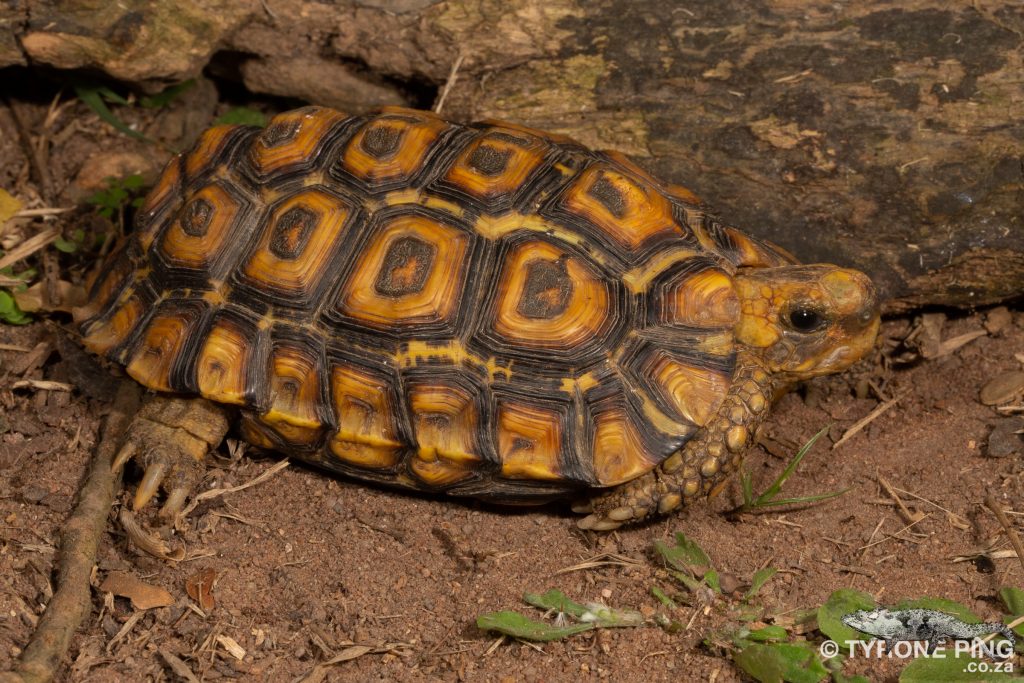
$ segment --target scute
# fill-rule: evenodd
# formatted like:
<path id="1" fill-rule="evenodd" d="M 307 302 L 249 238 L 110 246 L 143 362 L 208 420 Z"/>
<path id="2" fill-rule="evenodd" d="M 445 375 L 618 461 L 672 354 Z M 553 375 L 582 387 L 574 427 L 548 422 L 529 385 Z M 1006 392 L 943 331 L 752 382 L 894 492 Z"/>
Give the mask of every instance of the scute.
<path id="1" fill-rule="evenodd" d="M 716 224 L 684 190 L 663 186 L 619 154 L 592 152 L 568 139 L 497 121 L 463 127 L 426 112 L 396 109 L 351 118 L 327 109 L 309 107 L 275 116 L 265 130 L 222 126 L 205 133 L 193 149 L 171 161 L 139 213 L 137 230 L 92 286 L 92 301 L 76 312 L 88 348 L 127 365 L 129 374 L 151 389 L 202 396 L 238 409 L 243 438 L 347 474 L 401 486 L 510 500 L 545 498 L 567 490 L 616 485 L 647 472 L 678 450 L 712 415 L 730 386 L 733 362 L 731 331 L 739 311 L 731 277 L 739 266 L 783 265 L 785 253 Z"/>

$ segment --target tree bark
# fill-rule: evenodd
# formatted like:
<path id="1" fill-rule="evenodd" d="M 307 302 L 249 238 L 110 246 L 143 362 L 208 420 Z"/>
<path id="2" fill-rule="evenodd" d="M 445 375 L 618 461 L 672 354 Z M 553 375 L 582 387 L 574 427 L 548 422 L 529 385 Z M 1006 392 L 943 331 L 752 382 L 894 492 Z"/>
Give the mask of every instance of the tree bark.
<path id="1" fill-rule="evenodd" d="M 30 0 L 32 24 L 22 26 L 21 44 L 30 63 L 71 64 L 52 47 L 63 39 L 82 63 L 146 85 L 196 74 L 215 51 L 228 50 L 241 61 L 240 73 L 252 89 L 309 97 L 356 111 L 396 101 L 425 106 L 453 74 L 443 113 L 457 119 L 503 118 L 573 136 L 591 146 L 622 150 L 666 180 L 688 186 L 730 223 L 781 244 L 806 261 L 827 261 L 859 267 L 874 276 L 894 310 L 929 304 L 976 306 L 1024 293 L 1024 98 L 1022 52 L 1024 9 L 1018 4 L 981 1 L 957 4 L 934 0 L 837 4 L 826 0 L 694 0 L 675 4 L 656 0 L 353 0 L 332 5 L 296 0 L 103 3 L 129 8 L 91 28 L 78 0 L 51 3 Z M 188 34 L 188 59 L 165 57 Z M 173 17 L 182 16 L 180 27 L 168 28 Z"/>

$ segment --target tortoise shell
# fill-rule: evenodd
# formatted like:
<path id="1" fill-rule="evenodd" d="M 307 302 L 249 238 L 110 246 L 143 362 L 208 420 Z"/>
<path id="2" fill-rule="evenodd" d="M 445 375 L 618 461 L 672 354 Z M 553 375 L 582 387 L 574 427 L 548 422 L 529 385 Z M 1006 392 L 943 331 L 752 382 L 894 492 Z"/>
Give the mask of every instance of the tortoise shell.
<path id="1" fill-rule="evenodd" d="M 740 267 L 771 267 L 793 263 L 785 251 L 718 224 L 685 189 L 659 183 L 620 154 L 592 151 L 569 139 L 498 121 L 461 126 L 425 112 L 393 108 L 362 117 L 311 107 L 277 115 L 265 129 L 223 125 L 207 131 L 191 150 L 171 160 L 138 214 L 136 230 L 91 286 L 91 304 L 78 312 L 87 348 L 125 365 L 129 375 L 152 390 L 199 396 L 239 409 L 241 434 L 248 442 L 356 477 L 413 488 L 511 500 L 548 497 L 574 489 L 615 486 L 649 471 L 683 446 L 715 413 L 730 387 L 735 361 L 733 330 L 740 311 L 732 277 Z"/>

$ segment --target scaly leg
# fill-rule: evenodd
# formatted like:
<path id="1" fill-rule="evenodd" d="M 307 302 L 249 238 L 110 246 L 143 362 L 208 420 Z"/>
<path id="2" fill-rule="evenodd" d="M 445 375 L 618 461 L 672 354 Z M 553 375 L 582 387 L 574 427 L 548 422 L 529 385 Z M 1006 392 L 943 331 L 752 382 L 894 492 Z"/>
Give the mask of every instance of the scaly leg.
<path id="1" fill-rule="evenodd" d="M 655 515 L 664 515 L 684 505 L 688 505 L 699 495 L 712 495 L 738 467 L 744 453 L 752 440 L 751 436 L 764 419 L 773 396 L 774 386 L 768 373 L 752 357 L 742 354 L 738 357 L 732 384 L 715 416 L 679 451 L 675 453 L 650 472 L 592 500 L 593 513 L 578 522 L 581 529 L 612 530 L 626 523 L 634 523 Z"/>
<path id="2" fill-rule="evenodd" d="M 146 505 L 162 487 L 168 494 L 160 515 L 172 517 L 180 511 L 187 497 L 199 485 L 204 469 L 203 462 L 208 451 L 219 444 L 228 430 L 228 421 L 223 408 L 201 398 L 180 398 L 157 395 L 148 398 L 127 429 L 123 444 L 114 461 L 113 468 L 117 471 L 133 456 L 144 470 L 144 475 L 135 495 L 133 506 L 136 510 Z"/>

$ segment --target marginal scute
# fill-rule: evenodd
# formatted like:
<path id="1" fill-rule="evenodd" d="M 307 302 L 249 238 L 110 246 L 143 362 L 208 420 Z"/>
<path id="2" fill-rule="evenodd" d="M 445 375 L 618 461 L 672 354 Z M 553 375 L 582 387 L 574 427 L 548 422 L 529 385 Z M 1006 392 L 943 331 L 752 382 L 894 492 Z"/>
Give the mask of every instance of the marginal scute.
<path id="1" fill-rule="evenodd" d="M 202 133 L 199 139 L 184 158 L 185 178 L 186 183 L 192 182 L 202 173 L 210 170 L 213 166 L 212 162 L 220 157 L 234 137 L 240 130 L 240 126 L 230 125 L 219 125 L 208 129 Z"/>
<path id="2" fill-rule="evenodd" d="M 252 368 L 256 351 L 256 332 L 253 327 L 224 316 L 219 316 L 208 330 L 197 360 L 196 371 L 199 393 L 204 397 L 217 402 L 236 405 L 246 405 L 249 400 L 247 378 Z"/>
<path id="3" fill-rule="evenodd" d="M 114 303 L 117 296 L 122 292 L 134 273 L 134 265 L 129 257 L 126 247 L 124 245 L 109 257 L 104 270 L 97 270 L 92 273 L 86 284 L 89 293 L 89 297 L 85 305 L 75 308 L 72 312 L 76 323 L 89 327 L 89 323 Z"/>
<path id="4" fill-rule="evenodd" d="M 122 297 L 116 308 L 102 318 L 96 319 L 83 327 L 83 344 L 90 352 L 100 355 L 107 355 L 118 349 L 126 342 L 143 320 L 147 311 L 147 303 L 137 293 L 133 292 Z"/>
<path id="5" fill-rule="evenodd" d="M 481 425 L 481 417 L 471 394 L 463 387 L 454 385 L 418 383 L 412 385 L 407 392 L 415 440 L 418 446 L 410 465 L 411 471 L 429 487 L 443 487 L 472 476 L 474 466 L 483 459 L 476 442 Z"/>
<path id="6" fill-rule="evenodd" d="M 645 445 L 633 421 L 624 408 L 615 406 L 596 413 L 591 457 L 597 482 L 602 486 L 614 486 L 635 478 L 651 469 L 668 454 L 651 453 Z"/>
<path id="7" fill-rule="evenodd" d="M 288 342 L 277 342 L 272 350 L 268 382 L 269 390 L 269 409 L 260 416 L 260 421 L 272 429 L 286 442 L 304 445 L 314 444 L 321 435 L 323 425 L 319 413 L 323 401 L 320 391 L 320 368 L 322 364 L 317 354 L 311 349 L 301 344 Z"/>
<path id="8" fill-rule="evenodd" d="M 658 304 L 661 308 L 660 320 L 665 324 L 690 326 L 701 328 L 732 328 L 739 320 L 740 308 L 739 299 L 733 286 L 732 278 L 718 268 L 705 270 L 691 274 L 685 273 L 656 292 Z"/>
<path id="9" fill-rule="evenodd" d="M 557 480 L 563 476 L 561 464 L 561 445 L 564 416 L 557 411 L 524 404 L 504 401 L 498 403 L 497 441 L 502 476 L 511 479 L 540 480 Z"/>
<path id="10" fill-rule="evenodd" d="M 181 204 L 183 199 L 181 194 L 183 154 L 178 153 L 166 165 L 156 183 L 144 200 L 136 216 L 134 236 L 138 241 L 142 250 L 147 250 L 152 243 L 157 233 L 163 225 L 166 212 L 173 207 Z"/>
<path id="11" fill-rule="evenodd" d="M 176 307 L 165 303 L 148 322 L 145 332 L 136 344 L 126 368 L 128 374 L 143 385 L 160 391 L 180 391 L 184 388 L 181 379 L 174 376 L 175 365 L 190 342 L 194 342 L 193 334 L 196 330 L 204 308 L 197 305 Z"/>
<path id="12" fill-rule="evenodd" d="M 668 353 L 663 352 L 658 354 L 650 370 L 652 382 L 661 392 L 668 404 L 674 408 L 679 416 L 693 424 L 703 427 L 716 412 L 724 399 L 730 385 L 730 377 L 720 371 L 690 363 L 674 358 Z"/>
<path id="13" fill-rule="evenodd" d="M 358 467 L 370 469 L 389 469 L 397 465 L 406 447 L 401 441 L 395 421 L 397 407 L 391 402 L 389 384 L 393 379 L 369 372 L 347 364 L 333 366 L 331 373 L 331 382 L 332 403 L 338 428 L 329 441 L 329 450 L 341 461 Z"/>

